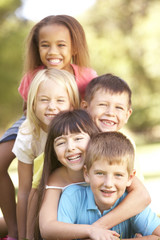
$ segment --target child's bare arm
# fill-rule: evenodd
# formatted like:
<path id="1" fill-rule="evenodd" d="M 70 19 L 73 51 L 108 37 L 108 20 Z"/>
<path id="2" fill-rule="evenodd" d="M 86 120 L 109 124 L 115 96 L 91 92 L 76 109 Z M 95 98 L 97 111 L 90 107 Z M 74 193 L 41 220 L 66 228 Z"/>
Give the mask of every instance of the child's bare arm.
<path id="1" fill-rule="evenodd" d="M 118 234 L 114 231 L 107 230 L 104 226 L 97 226 L 82 224 L 77 224 L 65 223 L 57 221 L 57 212 L 59 199 L 61 194 L 61 190 L 57 189 L 49 189 L 45 191 L 45 195 L 40 211 L 39 218 L 39 222 L 40 230 L 42 238 L 43 238 L 47 240 L 53 239 L 52 240 L 60 239 L 62 240 L 75 239 L 79 238 L 80 239 L 88 238 L 94 240 L 108 240 L 112 239 L 116 240 L 119 239 L 119 234 Z M 53 182 L 49 182 L 49 185 L 57 186 L 57 182 L 51 181 Z"/>
<path id="2" fill-rule="evenodd" d="M 33 239 L 34 235 L 34 229 L 36 217 L 36 207 L 38 203 L 38 193 L 37 189 L 33 188 L 32 188 L 30 192 L 28 200 L 27 215 L 27 227 L 26 238 L 29 239 Z"/>
<path id="3" fill-rule="evenodd" d="M 153 231 L 152 235 L 144 236 L 140 237 L 130 238 L 131 239 L 138 240 L 160 240 L 160 225 Z M 125 239 L 125 240 L 129 240 L 129 239 Z"/>
<path id="4" fill-rule="evenodd" d="M 147 207 L 151 201 L 150 196 L 147 190 L 142 182 L 136 177 L 135 176 L 131 185 L 127 190 L 129 194 L 126 196 L 120 204 L 106 215 L 104 216 L 94 223 L 94 225 L 103 225 L 109 229 L 118 224 L 130 218 L 139 213 Z"/>
<path id="5" fill-rule="evenodd" d="M 27 210 L 28 198 L 31 186 L 32 180 L 32 164 L 26 164 L 22 162 L 18 161 L 18 171 L 19 183 L 18 196 L 17 211 L 17 215 L 18 229 L 19 239 L 22 239 L 26 237 L 26 224 Z"/>
<path id="6" fill-rule="evenodd" d="M 23 112 L 26 117 L 27 106 L 27 102 L 23 101 Z"/>
<path id="7" fill-rule="evenodd" d="M 160 238 L 158 236 L 154 235 L 147 235 L 149 236 L 144 236 L 136 238 L 131 238 L 127 239 L 126 238 L 124 239 L 120 239 L 123 240 L 132 240 L 130 239 L 139 240 L 159 240 Z"/>

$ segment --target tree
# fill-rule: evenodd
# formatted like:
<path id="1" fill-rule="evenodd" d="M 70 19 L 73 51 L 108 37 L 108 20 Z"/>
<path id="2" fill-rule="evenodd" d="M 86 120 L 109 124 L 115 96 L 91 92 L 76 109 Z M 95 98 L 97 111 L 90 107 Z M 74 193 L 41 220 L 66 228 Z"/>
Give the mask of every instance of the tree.
<path id="1" fill-rule="evenodd" d="M 160 45 L 159 41 L 160 37 L 160 30 L 159 25 L 160 17 L 159 12 L 160 8 L 160 4 L 158 0 L 151 1 L 145 0 L 118 0 L 114 1 L 110 0 L 106 1 L 101 0 L 97 0 L 95 5 L 87 12 L 81 21 L 84 26 L 86 31 L 91 54 L 92 64 L 99 74 L 103 74 L 107 72 L 111 72 L 121 77 L 129 83 L 133 93 L 133 97 L 132 99 L 134 112 L 128 124 L 131 129 L 137 132 L 151 132 L 158 125 L 160 125 L 160 97 L 159 99 L 160 86 L 159 82 L 160 74 L 159 62 L 160 56 Z"/>
<path id="2" fill-rule="evenodd" d="M 29 30 L 30 24 L 22 19 L 18 19 L 15 14 L 14 11 L 20 6 L 21 2 L 20 0 L 6 0 L 0 2 L 0 51 L 1 55 L 0 60 L 0 80 L 1 78 L 0 87 L 0 108 L 1 112 L 0 121 L 0 125 L 3 129 L 9 126 L 7 125 L 12 122 L 19 117 L 18 115 L 22 114 L 22 101 L 17 89 L 19 85 L 22 74 L 23 58 L 24 44 L 24 40 Z"/>

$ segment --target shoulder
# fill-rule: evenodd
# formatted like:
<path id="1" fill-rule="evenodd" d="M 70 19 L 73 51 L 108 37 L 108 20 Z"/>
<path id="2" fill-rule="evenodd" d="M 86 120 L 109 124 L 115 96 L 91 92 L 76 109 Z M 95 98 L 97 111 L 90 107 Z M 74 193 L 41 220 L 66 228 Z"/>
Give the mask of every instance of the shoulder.
<path id="1" fill-rule="evenodd" d="M 73 184 L 66 186 L 63 191 L 62 195 L 68 196 L 66 195 L 70 196 L 68 197 L 72 199 L 71 196 L 73 197 L 77 197 L 79 198 L 79 197 L 81 198 L 87 195 L 87 187 L 79 184 Z"/>
<path id="2" fill-rule="evenodd" d="M 64 188 L 62 187 L 66 186 L 65 175 L 65 169 L 62 165 L 62 167 L 60 167 L 54 170 L 49 177 L 47 184 L 49 186 L 53 186 L 60 187 Z"/>
<path id="3" fill-rule="evenodd" d="M 40 66 L 37 68 L 32 72 L 31 71 L 26 73 L 22 78 L 21 81 L 20 85 L 18 89 L 19 92 L 25 101 L 27 101 L 27 98 L 30 85 L 33 79 L 33 78 L 38 71 L 45 68 L 43 67 L 45 66 Z"/>
<path id="4" fill-rule="evenodd" d="M 75 76 L 79 76 L 80 72 L 83 76 L 87 74 L 86 78 L 87 77 L 93 78 L 98 76 L 96 71 L 94 69 L 85 67 L 80 68 L 78 65 L 72 64 L 71 64 L 73 69 L 75 73 Z"/>

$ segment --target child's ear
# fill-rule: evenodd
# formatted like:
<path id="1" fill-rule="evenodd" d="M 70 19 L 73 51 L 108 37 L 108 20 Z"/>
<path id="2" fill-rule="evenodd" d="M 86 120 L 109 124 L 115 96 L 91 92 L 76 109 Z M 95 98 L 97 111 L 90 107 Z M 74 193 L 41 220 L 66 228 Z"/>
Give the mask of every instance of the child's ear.
<path id="1" fill-rule="evenodd" d="M 84 100 L 82 100 L 81 103 L 81 108 L 86 110 L 88 106 L 88 103 Z"/>
<path id="2" fill-rule="evenodd" d="M 134 176 L 135 178 L 136 171 L 137 170 L 133 169 L 128 178 L 127 188 L 128 187 L 132 184 L 132 183 Z"/>
<path id="3" fill-rule="evenodd" d="M 130 116 L 131 116 L 132 112 L 132 108 L 129 108 L 127 114 L 125 123 L 127 123 Z"/>
<path id="4" fill-rule="evenodd" d="M 84 165 L 83 170 L 85 182 L 88 183 L 90 182 L 89 179 L 88 171 L 87 170 L 86 165 Z"/>

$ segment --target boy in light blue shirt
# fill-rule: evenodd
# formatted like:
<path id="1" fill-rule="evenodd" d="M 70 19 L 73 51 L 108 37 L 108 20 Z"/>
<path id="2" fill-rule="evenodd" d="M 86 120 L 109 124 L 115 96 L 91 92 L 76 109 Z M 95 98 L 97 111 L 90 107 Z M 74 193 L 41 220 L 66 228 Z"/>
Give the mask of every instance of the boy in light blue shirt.
<path id="1" fill-rule="evenodd" d="M 126 187 L 130 186 L 135 175 L 134 164 L 134 147 L 128 138 L 120 132 L 105 132 L 103 133 L 99 133 L 92 137 L 87 148 L 86 159 L 86 163 L 84 167 L 84 173 L 85 181 L 91 185 L 89 186 L 72 185 L 66 188 L 62 194 L 59 204 L 58 215 L 58 220 L 63 222 L 81 224 L 91 224 L 120 204 L 127 194 Z M 152 210 L 148 206 L 145 210 L 133 217 L 119 224 L 111 229 L 119 233 L 122 239 L 130 239 L 134 238 L 135 233 L 139 233 L 143 236 L 135 239 L 158 239 L 160 236 L 160 220 Z"/>

